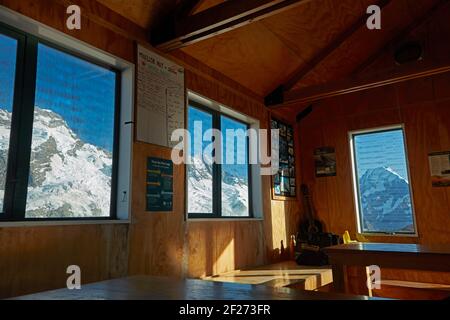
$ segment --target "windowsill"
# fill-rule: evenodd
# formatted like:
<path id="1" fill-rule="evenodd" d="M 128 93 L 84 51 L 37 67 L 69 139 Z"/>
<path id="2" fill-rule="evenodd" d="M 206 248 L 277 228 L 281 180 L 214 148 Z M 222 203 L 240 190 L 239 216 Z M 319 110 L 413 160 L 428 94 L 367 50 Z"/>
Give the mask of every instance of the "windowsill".
<path id="1" fill-rule="evenodd" d="M 187 222 L 246 222 L 253 221 L 257 222 L 265 220 L 262 218 L 189 218 L 188 217 Z"/>
<path id="2" fill-rule="evenodd" d="M 97 225 L 120 224 L 130 224 L 130 220 L 116 220 L 110 219 L 112 220 L 70 220 L 48 221 L 50 220 L 42 221 L 10 221 L 0 222 L 0 228 L 5 227 L 33 227 L 56 226 L 63 226 L 86 225 Z"/>
<path id="3" fill-rule="evenodd" d="M 359 234 L 358 238 L 363 242 L 374 243 L 391 243 L 414 244 L 418 244 L 419 242 L 419 235 L 415 234 L 396 234 L 398 235 L 392 234 Z"/>
<path id="4" fill-rule="evenodd" d="M 385 233 L 358 233 L 363 237 L 367 238 L 382 237 L 386 237 L 405 238 L 417 238 L 419 237 L 418 234 L 399 234 L 391 233 L 393 234 Z"/>

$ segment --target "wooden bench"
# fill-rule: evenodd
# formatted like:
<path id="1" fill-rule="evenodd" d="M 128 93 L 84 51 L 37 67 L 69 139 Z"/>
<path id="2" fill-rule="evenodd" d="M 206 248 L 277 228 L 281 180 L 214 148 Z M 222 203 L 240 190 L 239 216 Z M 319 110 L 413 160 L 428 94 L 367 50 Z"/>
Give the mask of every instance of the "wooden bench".
<path id="1" fill-rule="evenodd" d="M 450 297 L 450 285 L 430 283 L 416 282 L 411 281 L 389 280 L 381 280 L 381 289 L 372 289 L 373 296 L 381 296 L 389 298 L 402 299 L 418 299 L 420 300 L 425 299 L 429 300 L 432 299 L 441 300 Z"/>
<path id="2" fill-rule="evenodd" d="M 333 283 L 332 272 L 331 267 L 322 267 L 300 266 L 293 261 L 287 261 L 280 263 L 242 270 L 236 270 L 209 277 L 204 277 L 201 279 L 209 281 L 235 283 L 259 285 L 269 286 L 274 288 L 285 287 L 313 291 Z"/>

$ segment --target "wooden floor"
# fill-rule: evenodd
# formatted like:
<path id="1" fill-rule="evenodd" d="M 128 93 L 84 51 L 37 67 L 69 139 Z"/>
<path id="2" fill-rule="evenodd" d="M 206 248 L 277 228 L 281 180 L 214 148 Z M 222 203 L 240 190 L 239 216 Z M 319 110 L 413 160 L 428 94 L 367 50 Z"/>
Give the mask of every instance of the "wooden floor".
<path id="1" fill-rule="evenodd" d="M 258 285 L 263 285 L 276 288 L 281 287 L 288 287 L 306 290 L 315 290 L 321 287 L 331 284 L 333 280 L 332 275 L 332 269 L 329 267 L 320 267 L 300 266 L 294 261 L 287 261 L 279 263 L 265 266 L 242 270 L 237 270 L 210 277 L 202 278 L 205 280 L 219 282 L 236 283 Z"/>
<path id="2" fill-rule="evenodd" d="M 266 286 L 257 286 L 245 284 L 229 283 L 220 283 L 216 282 L 190 279 L 186 280 L 179 280 L 171 278 L 143 276 L 135 276 L 85 285 L 79 290 L 61 289 L 15 298 L 21 300 L 369 300 L 369 297 L 307 291 L 284 288 L 273 288 Z"/>

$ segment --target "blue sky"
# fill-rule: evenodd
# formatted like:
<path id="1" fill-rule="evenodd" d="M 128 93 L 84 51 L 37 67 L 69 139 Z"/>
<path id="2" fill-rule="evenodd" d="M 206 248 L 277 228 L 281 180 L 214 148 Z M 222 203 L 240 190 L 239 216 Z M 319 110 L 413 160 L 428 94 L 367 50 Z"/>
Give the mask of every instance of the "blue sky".
<path id="1" fill-rule="evenodd" d="M 15 40 L 6 37 L 0 34 L 0 108 L 6 109 L 7 111 L 11 112 L 12 108 L 13 98 L 13 87 L 10 83 L 14 81 L 15 73 L 15 68 L 16 58 L 17 44 Z"/>
<path id="2" fill-rule="evenodd" d="M 401 129 L 393 131 L 379 132 L 355 136 L 355 145 L 356 157 L 358 165 L 358 176 L 361 178 L 367 170 L 382 167 L 389 167 L 405 179 L 408 180 L 406 159 L 403 133 Z"/>
<path id="3" fill-rule="evenodd" d="M 61 115 L 81 140 L 111 151 L 113 144 L 115 89 L 115 73 L 111 71 L 49 47 L 39 44 L 38 55 L 38 64 L 35 105 L 45 109 L 49 109 Z M 15 40 L 0 35 L 0 63 L 2 70 L 0 74 L 0 107 L 11 111 L 13 92 L 14 63 L 14 59 L 16 48 Z"/>
<path id="4" fill-rule="evenodd" d="M 247 175 L 247 142 L 243 148 L 243 143 L 239 143 L 237 138 L 232 141 L 227 140 L 227 134 L 226 130 L 247 130 L 246 125 L 227 117 L 221 116 L 221 129 L 223 137 L 223 162 L 225 162 L 227 153 L 229 158 L 234 158 L 234 163 L 238 163 L 238 157 L 245 160 L 244 164 L 237 164 L 233 165 L 223 164 L 222 169 L 229 172 L 235 171 L 243 178 L 245 179 Z M 202 123 L 202 135 L 204 135 L 205 131 L 212 128 L 212 115 L 194 107 L 190 107 L 188 111 L 188 129 L 191 134 L 191 155 L 202 153 L 207 146 L 211 144 L 211 141 L 204 141 L 201 143 L 199 138 L 195 137 L 193 128 L 196 121 Z"/>

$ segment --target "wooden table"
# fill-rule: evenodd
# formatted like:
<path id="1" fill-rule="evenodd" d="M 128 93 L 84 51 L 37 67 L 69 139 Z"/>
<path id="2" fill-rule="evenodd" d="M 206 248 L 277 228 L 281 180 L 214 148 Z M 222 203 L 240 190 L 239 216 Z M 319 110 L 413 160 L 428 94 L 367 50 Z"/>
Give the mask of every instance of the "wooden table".
<path id="1" fill-rule="evenodd" d="M 139 276 L 123 278 L 85 285 L 79 290 L 75 290 L 61 289 L 19 297 L 14 299 L 25 300 L 143 300 L 353 300 L 367 300 L 371 298 L 364 296 L 356 296 L 288 289 L 289 288 L 273 288 L 265 286 L 256 286 L 243 284 L 229 283 L 222 283 L 191 279 L 183 280 L 161 277 Z"/>
<path id="2" fill-rule="evenodd" d="M 222 282 L 262 285 L 276 288 L 281 287 L 288 287 L 305 290 L 314 290 L 332 283 L 332 271 L 330 267 L 322 267 L 300 266 L 294 261 L 287 261 L 258 267 L 232 271 L 213 276 L 201 278 L 204 280 Z"/>
<path id="3" fill-rule="evenodd" d="M 334 287 L 337 292 L 346 292 L 346 266 L 367 266 L 376 265 L 383 268 L 422 270 L 450 272 L 450 245 L 430 246 L 411 244 L 392 244 L 370 243 L 354 243 L 330 247 L 322 250 L 329 256 L 329 260 L 332 266 Z"/>

